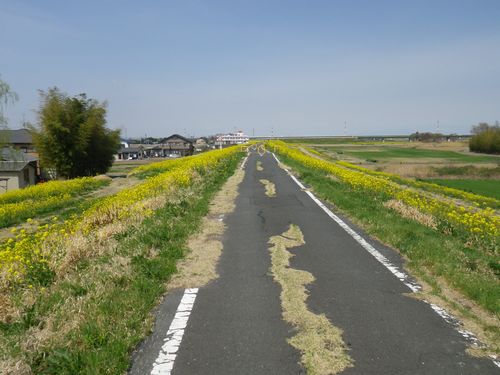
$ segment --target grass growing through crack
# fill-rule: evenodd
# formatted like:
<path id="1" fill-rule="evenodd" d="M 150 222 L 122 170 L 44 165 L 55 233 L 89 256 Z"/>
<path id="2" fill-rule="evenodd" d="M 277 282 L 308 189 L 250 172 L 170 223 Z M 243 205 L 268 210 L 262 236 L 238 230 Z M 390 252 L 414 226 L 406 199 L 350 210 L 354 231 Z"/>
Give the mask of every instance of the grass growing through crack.
<path id="1" fill-rule="evenodd" d="M 335 204 L 336 209 L 347 215 L 370 234 L 400 251 L 408 260 L 406 265 L 410 271 L 432 286 L 432 293 L 445 297 L 448 286 L 457 290 L 487 311 L 492 318 L 477 322 L 483 329 L 483 334 L 479 337 L 490 344 L 495 352 L 500 353 L 500 329 L 497 321 L 500 316 L 500 293 L 498 256 L 466 246 L 460 238 L 443 234 L 412 219 L 402 217 L 392 209 L 383 205 L 387 198 L 375 192 L 368 193 L 351 187 L 337 180 L 329 178 L 326 173 L 308 168 L 288 157 L 281 155 L 281 160 L 298 172 L 302 180 L 313 188 L 319 197 Z M 462 315 L 476 321 L 478 317 L 466 307 L 461 308 L 460 303 L 455 306 Z"/>
<path id="2" fill-rule="evenodd" d="M 266 179 L 260 179 L 259 181 L 264 185 L 265 189 L 265 194 L 269 197 L 275 197 L 276 195 L 276 188 L 274 183 Z"/>
<path id="3" fill-rule="evenodd" d="M 151 326 L 150 312 L 166 289 L 165 283 L 176 270 L 176 261 L 184 255 L 187 239 L 199 226 L 202 217 L 207 213 L 210 199 L 234 170 L 240 157 L 233 157 L 224 167 L 209 175 L 200 183 L 179 193 L 176 199 L 166 204 L 136 227 L 131 227 L 125 232 L 115 236 L 113 247 L 101 255 L 79 261 L 74 270 L 45 291 L 21 312 L 19 317 L 10 322 L 0 323 L 0 374 L 17 367 L 19 373 L 30 371 L 37 374 L 88 374 L 123 373 L 128 369 L 131 350 L 148 332 Z"/>
<path id="4" fill-rule="evenodd" d="M 307 296 L 306 285 L 314 282 L 314 277 L 311 273 L 301 270 L 290 268 L 290 259 L 293 255 L 287 250 L 304 244 L 303 234 L 298 226 L 292 224 L 286 232 L 281 235 L 271 237 L 269 242 L 271 255 L 271 269 L 274 279 L 280 284 L 282 289 L 280 297 L 283 311 L 283 318 L 297 329 L 296 334 L 287 341 L 300 352 L 302 362 L 309 375 L 326 375 L 339 373 L 345 369 L 352 366 L 352 360 L 346 353 L 346 346 L 342 339 L 342 331 L 331 324 L 324 314 L 318 315 L 308 310 L 306 303 Z"/>

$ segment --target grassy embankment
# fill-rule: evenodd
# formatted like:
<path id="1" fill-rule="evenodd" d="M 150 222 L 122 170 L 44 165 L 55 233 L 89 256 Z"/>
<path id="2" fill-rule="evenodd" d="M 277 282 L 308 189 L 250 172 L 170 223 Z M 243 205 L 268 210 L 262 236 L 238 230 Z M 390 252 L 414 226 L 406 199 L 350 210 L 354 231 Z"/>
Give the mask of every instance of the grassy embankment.
<path id="1" fill-rule="evenodd" d="M 23 222 L 27 219 L 51 214 L 62 209 L 73 209 L 82 203 L 84 195 L 101 188 L 110 184 L 110 179 L 103 176 L 93 177 L 95 178 L 88 177 L 80 178 L 64 181 L 53 181 L 33 186 L 23 189 L 11 191 L 0 195 L 0 228 L 6 227 Z"/>
<path id="2" fill-rule="evenodd" d="M 233 172 L 241 156 L 237 151 L 210 152 L 201 158 L 188 158 L 172 163 L 163 163 L 161 168 L 138 168 L 136 175 L 145 179 L 143 183 L 100 201 L 81 215 L 84 219 L 76 225 L 74 217 L 70 224 L 80 229 L 67 232 L 66 248 L 56 254 L 47 254 L 46 270 L 50 277 L 36 279 L 18 278 L 5 284 L 0 295 L 3 305 L 0 327 L 0 372 L 7 373 L 15 368 L 39 374 L 70 374 L 123 373 L 128 368 L 131 350 L 148 332 L 151 327 L 150 312 L 165 290 L 165 283 L 176 270 L 176 260 L 182 257 L 186 250 L 186 240 L 198 227 L 202 217 L 206 214 L 211 197 Z M 61 239 L 52 232 L 46 237 L 58 244 Z M 74 242 L 80 243 L 75 253 Z M 163 183 L 156 188 L 155 182 Z"/>
<path id="3" fill-rule="evenodd" d="M 498 321 L 500 314 L 500 268 L 498 252 L 498 227 L 492 233 L 487 242 L 475 241 L 472 234 L 468 235 L 443 219 L 424 213 L 431 224 L 418 221 L 411 217 L 419 211 L 409 207 L 404 218 L 400 213 L 388 206 L 386 202 L 395 200 L 393 194 L 377 187 L 375 181 L 372 189 L 370 184 L 363 184 L 362 180 L 370 180 L 371 176 L 362 172 L 349 170 L 344 174 L 341 166 L 337 166 L 340 176 L 321 168 L 325 165 L 312 156 L 298 157 L 287 148 L 277 146 L 277 150 L 281 160 L 299 174 L 302 180 L 313 188 L 320 197 L 334 204 L 336 209 L 346 215 L 372 235 L 401 252 L 407 260 L 406 267 L 415 275 L 431 287 L 430 293 L 440 297 L 462 316 L 470 319 L 481 326 L 484 334 L 481 338 L 491 344 L 494 351 L 499 352 L 500 332 Z M 457 290 L 474 302 L 468 305 L 456 301 L 452 296 L 452 290 Z M 480 305 L 492 319 L 481 320 L 469 306 Z M 391 185 L 392 181 L 383 183 Z"/>

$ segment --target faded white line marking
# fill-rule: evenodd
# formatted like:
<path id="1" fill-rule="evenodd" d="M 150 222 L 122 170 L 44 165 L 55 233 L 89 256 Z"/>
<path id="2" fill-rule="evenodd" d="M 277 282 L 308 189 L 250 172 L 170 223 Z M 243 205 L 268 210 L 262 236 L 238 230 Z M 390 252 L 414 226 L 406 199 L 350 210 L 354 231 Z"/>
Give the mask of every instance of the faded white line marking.
<path id="1" fill-rule="evenodd" d="M 198 288 L 189 288 L 191 289 L 186 289 L 180 302 L 175 315 L 168 330 L 162 347 L 158 356 L 153 365 L 152 375 L 170 375 L 174 365 L 178 350 L 180 346 L 187 323 L 195 301 L 198 290 Z"/>
<path id="2" fill-rule="evenodd" d="M 293 176 L 289 170 L 285 168 L 286 172 L 309 197 L 332 219 L 362 246 L 366 250 L 373 256 L 410 289 L 414 293 L 421 291 L 422 287 L 418 284 L 412 281 L 407 274 L 394 265 L 384 256 L 378 251 L 361 236 L 336 215 L 327 207 L 311 192 L 305 189 L 304 185 L 294 176 Z M 455 330 L 461 334 L 464 339 L 472 345 L 480 348 L 485 346 L 472 332 L 462 329 L 462 323 L 444 309 L 426 300 L 424 300 L 442 319 L 453 326 Z M 500 360 L 494 354 L 489 356 L 497 367 L 500 367 Z M 272 154 L 278 163 L 281 163 L 274 153 Z"/>
<path id="3" fill-rule="evenodd" d="M 290 172 L 288 169 L 284 169 L 288 174 L 296 183 L 321 209 L 350 235 L 366 250 L 388 269 L 393 274 L 401 281 L 410 288 L 413 292 L 417 292 L 421 290 L 421 286 L 413 282 L 406 273 L 400 270 L 395 266 L 383 255 L 378 251 L 362 237 L 350 227 L 341 219 L 327 208 L 313 193 L 306 189 L 304 185 L 294 176 Z M 278 158 L 273 154 L 274 158 L 279 162 Z"/>
<path id="4" fill-rule="evenodd" d="M 341 219 L 330 211 L 320 200 L 315 197 L 313 193 L 309 191 L 305 191 L 306 194 L 310 196 L 313 201 L 321 208 L 350 235 L 366 250 L 390 271 L 394 275 L 408 287 L 411 291 L 416 292 L 422 290 L 421 286 L 411 280 L 407 274 L 394 265 L 383 255 L 378 251 L 361 236 L 350 227 Z"/>
<path id="5" fill-rule="evenodd" d="M 294 176 L 291 173 L 287 168 L 283 168 L 287 173 L 301 189 L 304 190 L 306 189 L 304 185 Z M 279 164 L 280 162 L 274 153 L 272 154 L 275 159 Z"/>
<path id="6" fill-rule="evenodd" d="M 248 159 L 249 154 L 247 154 L 242 163 L 240 167 L 241 170 L 243 170 Z"/>

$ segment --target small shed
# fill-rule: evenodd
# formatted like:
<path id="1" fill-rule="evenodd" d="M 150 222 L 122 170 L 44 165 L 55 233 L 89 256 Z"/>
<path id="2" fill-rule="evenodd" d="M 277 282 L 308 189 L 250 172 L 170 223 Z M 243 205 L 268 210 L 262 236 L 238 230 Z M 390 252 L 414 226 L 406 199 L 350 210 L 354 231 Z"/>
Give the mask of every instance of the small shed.
<path id="1" fill-rule="evenodd" d="M 28 161 L 0 161 L 0 194 L 5 192 L 22 188 L 36 184 L 36 171 L 37 169 L 36 162 Z"/>

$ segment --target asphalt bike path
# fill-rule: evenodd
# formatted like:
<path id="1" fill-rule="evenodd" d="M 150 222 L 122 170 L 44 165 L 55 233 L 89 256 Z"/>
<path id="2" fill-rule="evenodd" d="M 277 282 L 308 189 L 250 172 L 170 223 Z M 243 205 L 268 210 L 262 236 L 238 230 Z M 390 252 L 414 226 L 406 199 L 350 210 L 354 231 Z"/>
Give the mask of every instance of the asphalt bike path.
<path id="1" fill-rule="evenodd" d="M 364 246 L 334 220 L 280 167 L 272 154 L 259 155 L 255 152 L 250 154 L 245 167 L 246 175 L 240 186 L 235 210 L 224 219 L 227 227 L 223 240 L 224 249 L 218 267 L 219 278 L 202 288 L 168 296 L 159 308 L 154 332 L 134 355 L 130 374 L 306 374 L 300 363 L 300 353 L 286 342 L 296 330 L 283 320 L 280 299 L 281 286 L 273 280 L 268 240 L 273 236 L 281 235 L 294 223 L 303 232 L 305 244 L 289 250 L 294 254 L 289 267 L 310 272 L 316 280 L 308 286 L 309 296 L 306 302 L 309 310 L 317 314 L 325 314 L 331 323 L 343 331 L 342 337 L 349 349 L 347 353 L 353 360 L 354 366 L 345 370 L 341 374 L 500 374 L 499 368 L 489 359 L 470 357 L 465 351 L 470 341 L 430 305 L 410 296 L 414 284 L 411 278 L 401 276 L 397 270 L 402 270 L 402 261 L 397 253 L 372 240 L 348 221 L 342 219 L 367 241 Z M 261 179 L 267 179 L 276 185 L 276 197 L 267 197 Z M 366 250 L 371 246 L 376 249 L 377 256 Z M 263 170 L 256 169 L 257 160 L 261 163 Z"/>

